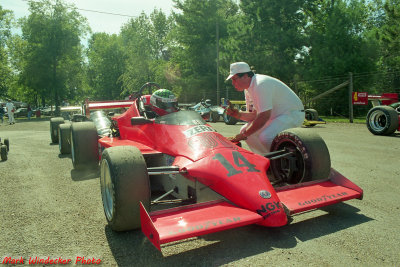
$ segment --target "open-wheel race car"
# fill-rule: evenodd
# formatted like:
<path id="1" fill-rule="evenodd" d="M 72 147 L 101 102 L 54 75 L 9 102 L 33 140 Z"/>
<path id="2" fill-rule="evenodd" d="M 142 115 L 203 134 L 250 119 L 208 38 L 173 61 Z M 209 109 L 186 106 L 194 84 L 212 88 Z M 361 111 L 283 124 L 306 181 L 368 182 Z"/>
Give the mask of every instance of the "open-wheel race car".
<path id="1" fill-rule="evenodd" d="M 364 191 L 331 167 L 330 156 L 325 142 L 317 135 L 304 128 L 289 129 L 282 132 L 274 139 L 270 154 L 262 156 L 246 150 L 231 142 L 207 124 L 198 112 L 182 110 L 161 116 L 147 113 L 144 90 L 153 86 L 153 83 L 147 83 L 132 95 L 133 103 L 124 114 L 112 118 L 110 134 L 102 137 L 98 136 L 93 122 L 83 122 L 71 124 L 80 127 L 72 127 L 72 143 L 80 143 L 74 147 L 76 166 L 96 166 L 100 163 L 100 180 L 102 200 L 106 219 L 112 230 L 123 231 L 140 228 L 156 248 L 160 249 L 162 244 L 251 224 L 272 227 L 284 226 L 291 221 L 291 215 L 356 198 L 361 199 Z M 79 135 L 74 135 L 74 131 L 80 131 Z"/>
<path id="2" fill-rule="evenodd" d="M 225 109 L 219 106 L 212 105 L 211 100 L 209 99 L 200 99 L 202 100 L 198 103 L 192 106 L 187 108 L 189 110 L 193 110 L 199 113 L 205 121 L 215 122 L 219 121 L 221 116 L 223 116 Z"/>
<path id="3" fill-rule="evenodd" d="M 375 135 L 389 135 L 393 134 L 396 130 L 400 132 L 400 102 L 398 102 L 398 93 L 384 93 L 380 95 L 368 95 L 368 100 L 372 101 L 373 108 L 371 108 L 367 114 L 366 121 L 367 127 L 370 132 Z"/>

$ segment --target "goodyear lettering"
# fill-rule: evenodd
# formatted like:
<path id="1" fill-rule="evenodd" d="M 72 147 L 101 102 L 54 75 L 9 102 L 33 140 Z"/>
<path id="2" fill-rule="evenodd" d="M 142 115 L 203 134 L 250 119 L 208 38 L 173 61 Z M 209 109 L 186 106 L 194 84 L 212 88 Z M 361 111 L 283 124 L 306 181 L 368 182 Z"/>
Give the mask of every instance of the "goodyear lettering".
<path id="1" fill-rule="evenodd" d="M 264 219 L 267 218 L 273 214 L 278 213 L 281 211 L 279 203 L 280 202 L 269 202 L 264 205 L 261 205 L 261 209 L 256 210 L 256 212 L 264 218 Z"/>
<path id="2" fill-rule="evenodd" d="M 309 205 L 314 204 L 321 202 L 326 202 L 333 199 L 344 196 L 348 195 L 347 194 L 347 192 L 341 192 L 343 193 L 339 193 L 331 195 L 324 195 L 320 197 L 314 199 L 303 201 L 305 202 L 298 202 L 298 205 L 301 206 Z"/>
<path id="3" fill-rule="evenodd" d="M 231 218 L 222 220 L 214 221 L 208 221 L 202 224 L 196 225 L 195 226 L 183 227 L 175 230 L 171 230 L 169 233 L 169 235 L 174 235 L 182 233 L 190 232 L 198 230 L 206 230 L 211 228 L 216 227 L 220 225 L 230 224 L 236 222 L 238 222 L 242 219 L 239 217 L 235 217 Z"/>
<path id="4" fill-rule="evenodd" d="M 208 126 L 204 125 L 200 125 L 193 127 L 189 129 L 184 132 L 185 136 L 189 138 L 195 135 L 205 132 L 216 132 L 216 130 Z"/>

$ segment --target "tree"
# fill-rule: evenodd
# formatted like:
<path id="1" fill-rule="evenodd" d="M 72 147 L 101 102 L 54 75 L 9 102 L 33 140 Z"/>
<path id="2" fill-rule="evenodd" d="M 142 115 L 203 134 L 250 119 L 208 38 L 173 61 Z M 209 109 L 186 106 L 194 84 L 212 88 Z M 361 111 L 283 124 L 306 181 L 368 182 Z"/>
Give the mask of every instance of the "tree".
<path id="1" fill-rule="evenodd" d="M 7 48 L 6 44 L 11 35 L 10 29 L 11 25 L 12 17 L 12 12 L 8 10 L 4 10 L 0 5 L 0 96 L 6 95 L 9 87 L 12 80 L 11 78 L 12 74 L 7 53 Z"/>
<path id="2" fill-rule="evenodd" d="M 95 33 L 90 38 L 88 52 L 88 72 L 87 74 L 90 87 L 91 86 L 92 90 L 91 94 L 94 99 L 103 100 L 107 100 L 120 99 L 122 95 L 122 83 L 120 76 L 125 72 L 126 55 L 122 47 L 121 38 L 114 34 L 110 35 L 105 33 Z"/>
<path id="3" fill-rule="evenodd" d="M 316 95 L 325 91 L 347 80 L 349 72 L 358 73 L 368 73 L 376 70 L 376 57 L 377 53 L 376 48 L 372 43 L 368 42 L 365 34 L 368 23 L 368 10 L 363 1 L 324 0 L 308 12 L 309 24 L 305 33 L 309 36 L 309 41 L 306 47 L 306 51 L 302 59 L 304 63 L 304 69 L 302 78 L 308 80 L 318 80 L 324 78 L 323 84 L 317 83 L 307 85 L 308 91 L 302 91 L 306 94 Z M 319 101 L 316 106 L 319 112 L 323 114 L 328 112 L 330 108 L 334 108 L 337 113 L 344 114 L 348 114 L 348 94 L 346 90 L 342 90 Z M 359 89 L 369 85 L 370 81 L 370 76 L 365 76 L 362 80 L 358 80 L 354 87 Z M 339 80 L 334 78 L 339 76 Z"/>
<path id="4" fill-rule="evenodd" d="M 84 36 L 88 29 L 86 21 L 76 10 L 73 6 L 68 6 L 61 0 L 42 0 L 38 2 L 34 1 L 29 1 L 29 8 L 31 13 L 28 18 L 23 19 L 21 23 L 22 27 L 22 37 L 27 43 L 26 51 L 24 51 L 25 63 L 21 72 L 21 80 L 25 86 L 32 88 L 41 99 L 44 106 L 46 99 L 58 107 L 62 98 L 74 98 L 76 91 L 80 86 L 80 82 L 77 74 L 82 72 L 82 46 L 80 43 L 80 37 Z"/>
<path id="5" fill-rule="evenodd" d="M 383 7 L 385 14 L 385 23 L 377 31 L 377 37 L 379 41 L 381 49 L 381 57 L 379 62 L 379 66 L 381 70 L 388 72 L 393 73 L 393 80 L 388 82 L 391 82 L 394 89 L 400 92 L 400 0 L 389 0 L 385 2 Z"/>
<path id="6" fill-rule="evenodd" d="M 231 0 L 205 0 L 203 1 L 189 0 L 184 1 L 174 0 L 176 7 L 182 11 L 174 15 L 176 26 L 171 34 L 176 42 L 172 48 L 172 54 L 171 63 L 178 71 L 180 75 L 179 83 L 181 84 L 183 91 L 183 101 L 197 101 L 201 98 L 208 98 L 212 99 L 214 103 L 218 103 L 216 98 L 217 78 L 216 72 L 217 68 L 217 28 L 219 33 L 219 38 L 225 38 L 227 34 L 226 27 L 227 16 L 231 15 L 237 6 Z"/>
<path id="7" fill-rule="evenodd" d="M 171 86 L 171 81 L 170 77 L 174 75 L 168 75 L 172 68 L 168 66 L 167 61 L 169 57 L 168 34 L 172 25 L 172 19 L 167 17 L 161 10 L 155 10 L 148 16 L 143 13 L 136 19 L 132 19 L 122 28 L 121 32 L 122 44 L 126 53 L 126 67 L 125 71 L 121 77 L 123 83 L 124 93 L 126 95 L 138 90 L 145 82 L 158 82 L 162 87 L 167 88 Z"/>

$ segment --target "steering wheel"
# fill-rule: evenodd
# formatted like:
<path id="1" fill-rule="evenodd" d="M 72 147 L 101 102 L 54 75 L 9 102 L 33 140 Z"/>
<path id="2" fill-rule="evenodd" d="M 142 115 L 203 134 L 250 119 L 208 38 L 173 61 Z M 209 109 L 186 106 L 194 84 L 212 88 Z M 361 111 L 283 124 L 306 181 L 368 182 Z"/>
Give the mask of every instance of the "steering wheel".
<path id="1" fill-rule="evenodd" d="M 161 89 L 161 86 L 158 84 L 154 82 L 148 82 L 141 86 L 142 87 L 138 90 L 140 91 L 133 92 L 131 96 L 133 98 L 131 99 L 140 98 L 143 94 L 143 92 L 145 88 L 148 88 L 148 91 L 151 96 L 152 92 L 152 87 L 156 87 L 157 89 Z"/>
<path id="2" fill-rule="evenodd" d="M 143 85 L 142 86 L 137 92 L 133 92 L 132 97 L 134 99 L 136 99 L 137 103 L 138 111 L 139 109 L 139 114 L 147 119 L 146 110 L 145 106 L 142 100 L 141 101 L 141 97 L 143 94 L 144 89 L 148 88 L 148 93 L 151 95 L 153 91 L 152 88 L 152 87 L 156 87 L 157 89 L 161 89 L 161 87 L 159 84 L 152 82 L 148 82 Z"/>

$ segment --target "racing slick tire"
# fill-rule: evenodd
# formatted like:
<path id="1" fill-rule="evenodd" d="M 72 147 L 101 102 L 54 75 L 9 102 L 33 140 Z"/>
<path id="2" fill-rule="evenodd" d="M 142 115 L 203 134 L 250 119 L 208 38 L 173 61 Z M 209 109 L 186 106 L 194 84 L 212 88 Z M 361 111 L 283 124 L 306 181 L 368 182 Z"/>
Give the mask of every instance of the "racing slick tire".
<path id="1" fill-rule="evenodd" d="M 60 125 L 59 126 L 59 134 L 58 132 L 59 138 L 59 148 L 60 154 L 70 154 L 71 152 L 71 144 L 70 140 L 71 130 L 71 123 L 65 123 Z"/>
<path id="2" fill-rule="evenodd" d="M 2 161 L 6 161 L 7 159 L 7 146 L 5 145 L 1 145 L 0 147 L 0 151 L 1 159 Z"/>
<path id="3" fill-rule="evenodd" d="M 399 116 L 397 112 L 394 108 L 387 106 L 376 106 L 368 111 L 366 121 L 367 127 L 370 132 L 375 135 L 390 135 L 394 133 L 399 126 Z"/>
<path id="4" fill-rule="evenodd" d="M 96 128 L 94 122 L 77 122 L 71 124 L 71 157 L 74 168 L 78 170 L 89 169 L 94 169 L 98 167 L 98 163 L 99 159 L 98 154 L 98 137 Z"/>
<path id="5" fill-rule="evenodd" d="M 271 169 L 275 178 L 289 184 L 296 184 L 309 181 L 322 180 L 328 178 L 331 168 L 331 164 L 329 151 L 323 139 L 319 135 L 304 128 L 292 128 L 280 132 L 274 139 L 271 145 L 271 152 L 272 152 L 284 149 L 293 153 L 289 156 L 273 160 L 271 160 Z"/>
<path id="6" fill-rule="evenodd" d="M 305 112 L 305 119 L 309 120 L 310 121 L 317 121 L 319 117 L 318 116 L 318 112 L 314 109 L 306 109 Z M 314 125 L 310 126 L 315 126 L 315 123 Z"/>
<path id="7" fill-rule="evenodd" d="M 210 118 L 211 122 L 215 123 L 215 122 L 219 121 L 219 116 L 220 116 L 217 112 L 213 111 L 211 111 L 210 114 Z"/>
<path id="8" fill-rule="evenodd" d="M 223 114 L 223 118 L 224 122 L 228 125 L 235 125 L 239 120 L 233 117 L 226 114 L 226 109 L 225 109 Z"/>
<path id="9" fill-rule="evenodd" d="M 102 154 L 100 166 L 100 183 L 103 206 L 106 218 L 111 229 L 115 231 L 124 231 L 141 228 L 140 215 L 140 201 L 148 211 L 150 207 L 150 200 L 151 194 L 149 177 L 145 160 L 139 149 L 131 146 L 119 146 L 105 149 Z"/>
<path id="10" fill-rule="evenodd" d="M 59 125 L 64 123 L 64 119 L 61 117 L 50 118 L 50 131 L 51 139 L 52 143 L 58 143 L 58 127 Z"/>
<path id="11" fill-rule="evenodd" d="M 9 152 L 9 146 L 10 148 L 9 140 L 10 139 L 6 138 L 4 140 L 4 146 L 5 144 L 7 148 L 7 152 Z"/>

